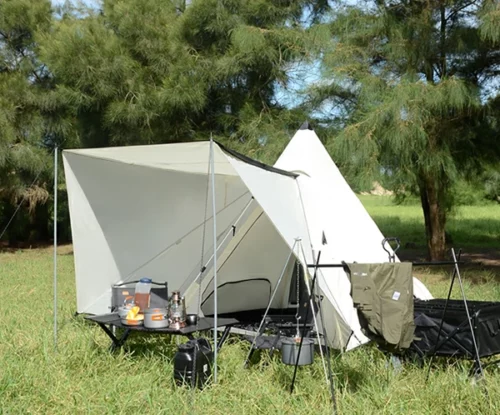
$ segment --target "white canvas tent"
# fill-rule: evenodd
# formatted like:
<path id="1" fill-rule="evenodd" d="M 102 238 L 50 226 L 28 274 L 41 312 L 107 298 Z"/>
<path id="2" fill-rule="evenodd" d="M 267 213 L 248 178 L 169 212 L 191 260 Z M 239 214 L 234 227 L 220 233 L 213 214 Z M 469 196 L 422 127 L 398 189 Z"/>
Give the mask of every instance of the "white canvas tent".
<path id="1" fill-rule="evenodd" d="M 97 314 L 109 312 L 112 285 L 145 277 L 161 282 L 167 281 L 170 290 L 179 289 L 186 295 L 188 309 L 198 309 L 198 295 L 201 291 L 201 310 L 207 315 L 213 314 L 213 233 L 211 209 L 212 197 L 208 190 L 209 142 L 188 143 L 77 150 L 64 150 L 63 157 L 68 193 L 74 249 L 78 312 Z M 224 314 L 265 309 L 285 265 L 285 275 L 270 306 L 277 310 L 291 307 L 289 295 L 295 259 L 287 260 L 298 237 L 302 250 L 302 262 L 313 263 L 318 250 L 322 250 L 321 263 L 336 261 L 387 262 L 387 256 L 381 245 L 382 235 L 338 170 L 314 132 L 306 128 L 298 131 L 273 168 L 248 159 L 214 143 L 214 150 L 217 238 L 218 314 Z M 350 285 L 344 271 L 323 269 L 319 274 L 318 286 L 327 300 L 322 303 L 330 345 L 338 349 L 350 349 L 367 341 L 361 332 L 349 293 Z M 415 281 L 415 294 L 421 298 L 431 298 L 424 286 Z M 199 286 L 198 276 L 203 265 L 207 268 Z"/>

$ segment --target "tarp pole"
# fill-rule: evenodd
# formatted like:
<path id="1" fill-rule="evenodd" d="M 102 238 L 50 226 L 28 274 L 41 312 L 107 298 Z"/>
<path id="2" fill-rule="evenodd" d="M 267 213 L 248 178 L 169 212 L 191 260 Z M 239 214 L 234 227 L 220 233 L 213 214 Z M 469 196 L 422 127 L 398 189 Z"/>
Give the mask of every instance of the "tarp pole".
<path id="1" fill-rule="evenodd" d="M 58 148 L 56 145 L 54 152 L 54 211 L 53 215 L 54 241 L 53 265 L 54 267 L 53 283 L 54 297 L 54 306 L 53 315 L 54 323 L 54 349 L 57 350 L 57 213 L 58 205 L 57 201 L 58 175 Z"/>
<path id="2" fill-rule="evenodd" d="M 217 367 L 218 345 L 218 321 L 217 301 L 218 303 L 217 294 L 217 233 L 216 216 L 215 181 L 214 147 L 212 135 L 210 136 L 210 168 L 211 172 L 212 194 L 213 223 L 213 242 L 214 252 L 213 256 L 214 274 L 214 368 L 213 372 L 214 376 L 213 380 L 216 385 L 217 381 Z"/>

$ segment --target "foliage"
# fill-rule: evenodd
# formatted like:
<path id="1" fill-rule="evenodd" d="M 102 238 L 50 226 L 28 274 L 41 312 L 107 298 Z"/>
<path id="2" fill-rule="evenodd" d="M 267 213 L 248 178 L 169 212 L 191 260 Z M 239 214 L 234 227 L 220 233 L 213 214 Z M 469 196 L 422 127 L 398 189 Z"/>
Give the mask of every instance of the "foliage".
<path id="1" fill-rule="evenodd" d="M 104 0 L 100 10 L 65 5 L 52 11 L 50 0 L 8 0 L 0 4 L 0 169 L 3 212 L 0 225 L 6 224 L 18 203 L 28 197 L 29 206 L 11 226 L 9 238 L 28 239 L 29 223 L 42 231 L 37 237 L 48 240 L 47 218 L 50 208 L 40 205 L 48 200 L 52 163 L 49 154 L 54 145 L 64 148 L 143 144 L 206 139 L 213 133 L 214 138 L 264 161 L 273 162 L 290 135 L 305 119 L 305 113 L 299 109 L 289 110 L 276 101 L 275 92 L 278 86 L 287 88 L 289 64 L 310 60 L 307 45 L 315 39 L 304 26 L 304 10 L 309 9 L 309 18 L 313 19 L 327 8 L 327 1 L 297 0 L 208 0 L 187 2 L 181 1 L 153 2 L 145 0 Z M 39 173 L 39 179 L 32 186 L 28 186 Z M 65 220 L 63 230 L 70 226 Z M 37 218 L 35 207 L 41 212 Z"/>
<path id="2" fill-rule="evenodd" d="M 0 212 L 0 234 L 15 210 L 16 205 L 23 202 L 19 220 L 12 226 L 8 235 L 11 242 L 16 239 L 31 240 L 30 229 L 43 228 L 42 235 L 46 236 L 46 223 L 36 223 L 37 207 L 41 213 L 47 208 L 42 206 L 49 198 L 47 186 L 51 179 L 51 161 L 46 147 L 50 137 L 60 126 L 55 127 L 48 115 L 40 111 L 39 103 L 44 93 L 50 88 L 51 80 L 47 68 L 38 60 L 38 45 L 35 39 L 37 33 L 45 32 L 49 29 L 52 17 L 50 0 L 5 0 L 0 3 L 0 203 L 3 207 Z"/>
<path id="3" fill-rule="evenodd" d="M 311 102 L 315 105 L 329 101 L 334 114 L 345 127 L 329 145 L 333 153 L 356 174 L 376 175 L 382 169 L 390 178 L 393 190 L 400 194 L 415 194 L 420 196 L 424 213 L 430 256 L 437 259 L 444 254 L 444 232 L 447 214 L 453 205 L 453 182 L 479 170 L 485 160 L 495 161 L 500 153 L 500 146 L 495 137 L 494 127 L 482 102 L 484 89 L 498 73 L 500 55 L 488 40 L 483 40 L 475 23 L 480 9 L 477 3 L 464 0 L 443 2 L 421 2 L 377 1 L 362 7 L 357 4 L 336 8 L 328 25 L 334 41 L 332 47 L 324 49 L 323 69 L 325 81 L 313 87 Z"/>
<path id="4" fill-rule="evenodd" d="M 64 108 L 76 117 L 83 146 L 124 145 L 207 139 L 211 133 L 257 149 L 264 134 L 270 142 L 275 136 L 282 137 L 288 126 L 297 127 L 297 115 L 289 114 L 276 102 L 274 94 L 278 84 L 287 85 L 286 65 L 301 59 L 308 59 L 306 30 L 299 25 L 303 8 L 316 2 L 302 0 L 272 1 L 255 0 L 193 1 L 187 8 L 172 2 L 152 2 L 144 0 L 104 0 L 102 10 L 83 17 L 68 15 L 54 24 L 54 31 L 41 37 L 41 55 L 55 77 L 57 88 L 50 101 L 55 107 Z"/>
<path id="5" fill-rule="evenodd" d="M 486 197 L 499 203 L 500 203 L 500 171 L 496 169 L 491 169 L 485 173 L 485 187 Z"/>
<path id="6" fill-rule="evenodd" d="M 485 38 L 495 42 L 500 42 L 500 3 L 495 0 L 486 0 L 483 2 L 482 9 L 480 15 L 481 26 L 480 27 L 481 35 Z"/>

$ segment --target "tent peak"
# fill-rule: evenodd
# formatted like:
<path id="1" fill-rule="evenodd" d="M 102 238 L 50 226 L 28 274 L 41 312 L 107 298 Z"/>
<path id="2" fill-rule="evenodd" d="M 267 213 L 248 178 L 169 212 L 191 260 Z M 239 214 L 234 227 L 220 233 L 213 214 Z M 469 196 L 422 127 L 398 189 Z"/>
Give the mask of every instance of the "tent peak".
<path id="1" fill-rule="evenodd" d="M 306 120 L 301 126 L 299 129 L 300 130 L 313 130 L 313 129 L 310 123 Z"/>

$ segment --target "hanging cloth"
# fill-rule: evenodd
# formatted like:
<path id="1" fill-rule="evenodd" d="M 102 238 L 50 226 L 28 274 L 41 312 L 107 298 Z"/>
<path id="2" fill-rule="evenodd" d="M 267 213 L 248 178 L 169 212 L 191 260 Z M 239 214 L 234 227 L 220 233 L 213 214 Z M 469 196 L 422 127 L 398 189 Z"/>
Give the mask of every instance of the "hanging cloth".
<path id="1" fill-rule="evenodd" d="M 361 326 L 366 335 L 379 343 L 384 343 L 391 348 L 400 349 L 408 348 L 413 341 L 415 328 L 414 321 L 412 263 L 397 263 L 358 264 L 360 263 L 344 264 L 351 281 L 351 294 L 354 304 L 358 311 Z"/>

